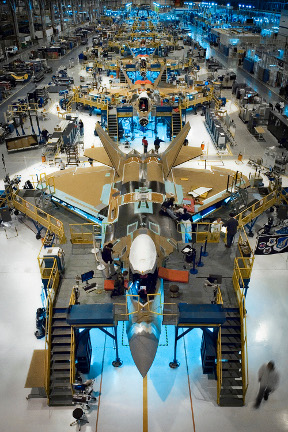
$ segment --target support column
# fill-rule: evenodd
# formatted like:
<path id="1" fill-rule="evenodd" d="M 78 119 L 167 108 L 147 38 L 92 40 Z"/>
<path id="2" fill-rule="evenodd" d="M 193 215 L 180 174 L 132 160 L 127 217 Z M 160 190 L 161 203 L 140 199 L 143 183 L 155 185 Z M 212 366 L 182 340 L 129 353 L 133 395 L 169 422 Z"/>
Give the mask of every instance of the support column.
<path id="1" fill-rule="evenodd" d="M 39 4 L 40 12 L 41 22 L 43 35 L 43 39 L 45 40 L 47 39 L 47 35 L 46 30 L 47 29 L 46 24 L 46 13 L 45 8 L 46 4 L 45 0 L 38 0 Z"/>
<path id="2" fill-rule="evenodd" d="M 59 12 L 60 19 L 61 31 L 62 33 L 64 30 L 64 20 L 63 13 L 62 4 L 61 0 L 57 0 L 57 4 Z"/>
<path id="3" fill-rule="evenodd" d="M 20 38 L 19 29 L 16 11 L 17 5 L 17 4 L 16 0 L 8 0 L 9 7 L 11 11 L 13 23 L 15 39 L 16 39 L 16 44 L 19 49 L 20 47 Z"/>
<path id="4" fill-rule="evenodd" d="M 49 7 L 51 22 L 53 30 L 53 36 L 54 38 L 56 33 L 56 29 L 55 12 L 55 5 L 54 0 L 50 0 L 48 4 L 49 4 Z"/>
<path id="5" fill-rule="evenodd" d="M 24 0 L 25 5 L 27 9 L 28 20 L 29 24 L 29 28 L 31 39 L 31 40 L 35 40 L 35 30 L 33 16 L 33 0 Z"/>
<path id="6" fill-rule="evenodd" d="M 75 25 L 77 24 L 77 20 L 76 7 L 75 0 L 72 0 L 71 3 L 72 16 L 73 24 Z"/>

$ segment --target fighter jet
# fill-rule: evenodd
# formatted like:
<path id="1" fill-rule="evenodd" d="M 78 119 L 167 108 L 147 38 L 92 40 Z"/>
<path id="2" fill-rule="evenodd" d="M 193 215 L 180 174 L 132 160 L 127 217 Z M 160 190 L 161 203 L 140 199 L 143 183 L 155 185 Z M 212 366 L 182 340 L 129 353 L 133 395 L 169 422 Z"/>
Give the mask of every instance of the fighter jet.
<path id="1" fill-rule="evenodd" d="M 167 196 L 174 196 L 176 201 L 183 206 L 192 187 L 203 186 L 212 188 L 207 197 L 207 204 L 203 199 L 202 208 L 229 196 L 227 189 L 227 175 L 234 175 L 233 171 L 216 168 L 210 170 L 185 168 L 176 166 L 203 154 L 199 147 L 183 146 L 184 141 L 190 129 L 189 121 L 160 156 L 152 150 L 145 155 L 133 150 L 128 154 L 124 154 L 98 123 L 96 129 L 104 147 L 86 149 L 84 155 L 104 165 L 84 168 L 73 167 L 53 174 L 55 187 L 53 198 L 92 221 L 102 223 L 104 242 L 113 242 L 115 252 L 130 272 L 129 287 L 126 295 L 128 312 L 127 333 L 132 356 L 141 375 L 145 377 L 153 362 L 156 354 L 161 330 L 164 297 L 163 290 L 163 280 L 158 277 L 158 268 L 162 265 L 165 258 L 175 250 L 178 241 L 183 240 L 181 231 L 173 219 L 161 214 L 162 203 Z"/>

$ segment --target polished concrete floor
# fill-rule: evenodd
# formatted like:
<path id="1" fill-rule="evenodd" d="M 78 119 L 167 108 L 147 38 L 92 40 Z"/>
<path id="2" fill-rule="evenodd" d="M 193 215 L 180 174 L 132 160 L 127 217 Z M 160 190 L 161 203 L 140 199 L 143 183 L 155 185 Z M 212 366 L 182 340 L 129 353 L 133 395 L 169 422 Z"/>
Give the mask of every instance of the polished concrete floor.
<path id="1" fill-rule="evenodd" d="M 177 370 L 170 369 L 168 364 L 173 358 L 174 331 L 171 326 L 163 327 L 159 348 L 147 380 L 148 431 L 153 432 L 195 430 L 199 432 L 215 431 L 220 432 L 288 431 L 288 389 L 287 366 L 288 346 L 287 342 L 288 310 L 287 302 L 288 262 L 287 254 L 256 258 L 246 303 L 247 313 L 249 374 L 249 385 L 244 408 L 219 408 L 216 403 L 216 382 L 202 375 L 200 352 L 201 330 L 194 330 L 179 341 L 177 357 L 181 365 Z M 1 291 L 0 316 L 1 329 L 0 344 L 0 365 L 1 375 L 0 398 L 1 432 L 24 431 L 62 432 L 77 429 L 69 426 L 72 419 L 72 408 L 49 408 L 45 399 L 26 399 L 30 391 L 24 387 L 33 349 L 44 349 L 44 341 L 34 337 L 36 308 L 41 307 L 41 282 L 37 260 L 40 244 L 35 238 L 32 225 L 27 222 L 27 226 L 15 220 L 12 227 L 5 230 L 0 226 L 0 242 L 1 254 L 0 271 Z M 143 381 L 134 364 L 128 347 L 124 329 L 120 338 L 119 353 L 124 365 L 116 370 L 111 364 L 116 355 L 112 340 L 95 329 L 91 332 L 93 351 L 90 377 L 96 377 L 94 389 L 98 399 L 87 415 L 89 422 L 82 430 L 95 432 L 126 431 L 141 431 L 146 412 L 143 408 Z M 249 156 L 265 150 L 252 136 L 236 135 L 237 147 L 233 150 L 234 156 L 217 155 L 203 124 L 203 116 L 190 116 L 192 129 L 189 135 L 190 144 L 199 146 L 203 140 L 208 150 L 208 165 L 216 164 L 242 170 L 246 175 L 252 170 L 246 163 Z M 54 170 L 58 167 L 48 168 L 40 162 L 42 149 L 8 155 L 3 148 L 8 172 L 12 175 L 20 173 L 24 181 L 32 174 Z M 281 376 L 279 389 L 257 411 L 252 408 L 258 390 L 257 373 L 260 366 L 270 360 L 274 360 Z M 85 147 L 101 144 L 93 134 L 96 118 L 80 112 L 85 124 Z M 50 120 L 43 124 L 52 128 L 56 121 L 53 103 L 50 112 Z M 237 153 L 247 147 L 243 164 L 237 161 Z M 203 166 L 203 160 L 195 160 L 190 166 Z M 141 151 L 141 141 L 135 141 L 133 146 Z M 236 109 L 231 96 L 230 108 L 233 113 Z M 3 170 L 1 166 L 1 189 L 3 184 Z M 287 177 L 282 180 L 287 186 Z M 163 151 L 168 142 L 161 147 Z"/>
<path id="2" fill-rule="evenodd" d="M 163 328 L 157 355 L 148 375 L 148 430 L 152 432 L 193 430 L 192 406 L 196 432 L 212 430 L 226 432 L 253 431 L 257 430 L 283 432 L 288 430 L 288 394 L 287 361 L 288 352 L 287 337 L 287 254 L 268 257 L 256 257 L 246 304 L 247 312 L 249 375 L 249 386 L 246 399 L 246 406 L 242 408 L 219 408 L 216 403 L 216 382 L 202 375 L 200 352 L 201 330 L 194 330 L 179 341 L 177 357 L 181 366 L 175 370 L 169 368 L 168 364 L 173 358 L 174 329 L 169 326 Z M 0 230 L 1 259 L 0 270 L 2 292 L 0 308 L 1 335 L 0 340 L 1 345 L 0 356 L 1 377 L 0 398 L 1 430 L 8 432 L 18 430 L 25 432 L 37 430 L 59 432 L 68 431 L 72 416 L 72 408 L 49 408 L 45 399 L 26 399 L 30 391 L 24 387 L 33 349 L 43 349 L 44 341 L 34 338 L 36 308 L 41 306 L 41 281 L 36 258 L 40 245 L 32 231 L 26 226 L 15 221 L 18 237 L 14 229 Z M 96 377 L 94 388 L 98 400 L 87 415 L 89 423 L 82 429 L 88 431 L 129 431 L 142 430 L 143 402 L 143 380 L 133 364 L 124 329 L 119 324 L 119 355 L 124 364 L 117 370 L 111 364 L 116 355 L 112 340 L 97 330 L 91 330 L 93 352 L 89 377 Z M 252 408 L 258 387 L 257 372 L 261 364 L 273 359 L 281 375 L 279 388 L 257 411 Z"/>

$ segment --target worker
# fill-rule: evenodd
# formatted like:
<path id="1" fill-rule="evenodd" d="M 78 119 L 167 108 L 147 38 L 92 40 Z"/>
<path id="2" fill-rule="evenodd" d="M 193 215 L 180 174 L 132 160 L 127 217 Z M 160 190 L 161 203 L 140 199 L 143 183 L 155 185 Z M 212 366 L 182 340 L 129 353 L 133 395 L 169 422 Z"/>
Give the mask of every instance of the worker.
<path id="1" fill-rule="evenodd" d="M 102 257 L 103 263 L 105 266 L 105 276 L 107 279 L 111 279 L 115 274 L 114 264 L 112 255 L 113 251 L 113 244 L 111 243 L 109 243 L 105 245 L 102 251 Z"/>
<path id="2" fill-rule="evenodd" d="M 156 139 L 154 141 L 155 152 L 158 153 L 160 147 L 160 143 L 165 141 L 163 140 L 162 140 L 158 137 L 156 137 Z"/>
<path id="3" fill-rule="evenodd" d="M 84 134 L 84 125 L 82 120 L 80 118 L 78 125 L 79 125 L 80 135 L 81 136 L 85 135 Z"/>
<path id="4" fill-rule="evenodd" d="M 45 145 L 46 144 L 49 138 L 49 132 L 44 128 L 41 132 L 41 134 L 44 140 Z"/>
<path id="5" fill-rule="evenodd" d="M 178 221 L 181 222 L 182 225 L 184 229 L 183 231 L 181 228 L 181 234 L 184 230 L 185 237 L 185 242 L 186 242 L 190 241 L 192 237 L 191 236 L 192 226 L 191 228 L 192 215 L 188 212 L 187 208 L 184 208 L 182 213 L 178 216 Z"/>
<path id="6" fill-rule="evenodd" d="M 220 239 L 220 235 L 223 224 L 223 223 L 220 217 L 218 217 L 213 223 L 212 221 L 211 228 L 211 239 L 216 241 Z"/>
<path id="7" fill-rule="evenodd" d="M 168 198 L 170 199 L 165 199 L 163 203 L 162 204 L 161 209 L 162 213 L 169 215 L 172 219 L 176 221 L 178 219 L 176 214 L 175 214 L 173 210 L 174 206 L 175 198 L 173 197 Z"/>
<path id="8" fill-rule="evenodd" d="M 144 154 L 148 153 L 147 152 L 148 146 L 148 141 L 146 140 L 146 136 L 144 136 L 142 140 L 142 144 L 144 148 Z"/>

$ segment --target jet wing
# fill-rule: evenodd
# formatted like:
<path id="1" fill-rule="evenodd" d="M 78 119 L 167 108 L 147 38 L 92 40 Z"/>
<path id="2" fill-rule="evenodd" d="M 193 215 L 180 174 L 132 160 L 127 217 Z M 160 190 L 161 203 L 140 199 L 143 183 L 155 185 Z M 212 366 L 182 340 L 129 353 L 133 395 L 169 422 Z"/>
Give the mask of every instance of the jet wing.
<path id="1" fill-rule="evenodd" d="M 106 131 L 105 132 L 98 121 L 95 128 L 106 152 L 109 159 L 118 176 L 121 177 L 122 172 L 123 168 L 123 163 L 126 158 L 126 156 L 118 147 Z"/>
<path id="2" fill-rule="evenodd" d="M 228 176 L 234 176 L 236 172 L 220 167 L 211 167 L 211 170 L 206 169 L 186 168 L 173 168 L 173 179 L 176 184 L 177 185 L 182 187 L 183 198 L 192 198 L 193 192 L 202 187 L 210 189 L 204 196 L 198 196 L 200 203 L 200 210 L 205 208 L 220 200 L 230 196 L 230 192 L 227 192 L 227 186 Z M 249 184 L 247 177 L 243 176 L 243 188 Z"/>
<path id="3" fill-rule="evenodd" d="M 174 166 L 177 166 L 183 163 L 193 159 L 203 154 L 202 150 L 198 147 L 185 146 L 181 148 L 180 152 L 177 157 L 176 161 L 174 162 Z"/>
<path id="4" fill-rule="evenodd" d="M 183 143 L 189 132 L 191 127 L 189 122 L 187 122 L 165 151 L 163 153 L 161 157 L 163 164 L 164 175 L 166 179 L 169 175 L 173 166 L 174 166 L 181 149 L 183 145 Z"/>
<path id="5" fill-rule="evenodd" d="M 69 168 L 62 171 L 58 171 L 47 176 L 47 178 L 54 177 L 55 193 L 52 195 L 59 200 L 70 205 L 78 208 L 97 217 L 98 212 L 109 204 L 112 183 L 114 182 L 114 170 L 111 168 L 101 166 L 101 167 L 78 168 L 78 167 Z"/>
<path id="6" fill-rule="evenodd" d="M 110 167 L 113 167 L 113 165 L 110 159 L 107 154 L 106 150 L 102 147 L 96 147 L 98 148 L 93 148 L 85 149 L 84 156 L 85 156 L 94 160 Z"/>

